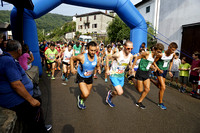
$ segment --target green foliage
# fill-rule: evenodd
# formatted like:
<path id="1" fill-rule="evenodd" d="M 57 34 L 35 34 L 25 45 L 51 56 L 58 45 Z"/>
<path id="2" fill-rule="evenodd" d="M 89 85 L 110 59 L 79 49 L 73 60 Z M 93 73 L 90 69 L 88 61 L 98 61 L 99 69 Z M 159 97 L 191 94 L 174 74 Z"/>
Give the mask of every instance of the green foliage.
<path id="1" fill-rule="evenodd" d="M 35 20 L 36 22 L 37 28 L 40 29 L 44 29 L 45 31 L 45 33 L 47 33 L 53 30 L 53 29 L 60 28 L 65 23 L 72 20 L 72 17 L 70 16 L 66 16 L 55 14 L 49 13 Z"/>
<path id="2" fill-rule="evenodd" d="M 110 22 L 108 27 L 107 30 L 108 37 L 109 41 L 114 42 L 120 41 L 126 39 L 130 39 L 130 28 L 117 16 L 116 15 L 112 22 Z M 147 28 L 149 34 L 147 34 L 147 41 L 148 47 L 153 46 L 156 42 L 156 38 L 155 40 L 153 36 L 150 35 L 152 35 L 156 36 L 155 30 L 152 27 L 151 29 L 152 25 L 150 22 L 147 22 L 148 30 Z"/>
<path id="3" fill-rule="evenodd" d="M 36 21 L 38 36 L 39 41 L 41 41 L 45 39 L 49 39 L 51 37 L 54 39 L 61 39 L 59 38 L 65 34 L 63 33 L 75 31 L 75 23 L 70 21 L 72 20 L 72 17 L 70 16 L 66 16 L 55 14 L 49 13 L 35 20 Z M 0 11 L 0 22 L 10 22 L 10 15 L 11 11 Z M 48 33 L 52 33 L 50 34 L 52 35 L 47 37 L 46 34 Z M 68 22 L 70 23 L 65 23 Z"/>
<path id="4" fill-rule="evenodd" d="M 11 11 L 6 11 L 2 10 L 1 12 L 0 10 L 0 22 L 8 22 L 9 24 L 10 20 L 10 15 Z"/>
<path id="5" fill-rule="evenodd" d="M 107 30 L 108 37 L 111 42 L 115 42 L 120 41 L 124 39 L 129 39 L 130 37 L 130 28 L 117 16 L 116 15 L 112 22 L 110 22 L 108 27 Z"/>

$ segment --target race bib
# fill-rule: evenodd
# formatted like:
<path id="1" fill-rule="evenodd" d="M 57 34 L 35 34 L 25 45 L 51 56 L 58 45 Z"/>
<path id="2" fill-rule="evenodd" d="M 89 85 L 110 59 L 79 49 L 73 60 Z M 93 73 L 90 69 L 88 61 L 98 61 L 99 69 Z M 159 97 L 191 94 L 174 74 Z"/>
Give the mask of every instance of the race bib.
<path id="1" fill-rule="evenodd" d="M 91 76 L 89 75 L 93 74 L 93 70 L 89 70 L 85 72 L 84 75 L 85 76 Z"/>
<path id="2" fill-rule="evenodd" d="M 164 61 L 163 67 L 167 67 L 168 65 L 168 61 Z"/>
<path id="3" fill-rule="evenodd" d="M 150 62 L 149 62 L 146 68 L 148 71 L 152 63 Z"/>
<path id="4" fill-rule="evenodd" d="M 48 57 L 52 60 L 54 60 L 55 56 L 54 57 L 53 55 Z"/>
<path id="5" fill-rule="evenodd" d="M 117 66 L 116 73 L 120 74 L 124 73 L 126 67 L 124 66 L 119 66 L 118 68 Z"/>
<path id="6" fill-rule="evenodd" d="M 81 52 L 79 51 L 75 51 L 76 54 L 79 54 Z"/>

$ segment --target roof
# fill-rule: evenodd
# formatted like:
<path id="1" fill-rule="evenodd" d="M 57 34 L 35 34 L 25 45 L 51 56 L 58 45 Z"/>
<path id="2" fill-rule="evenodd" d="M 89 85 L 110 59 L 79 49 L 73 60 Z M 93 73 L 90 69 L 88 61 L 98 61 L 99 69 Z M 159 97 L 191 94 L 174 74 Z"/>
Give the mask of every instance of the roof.
<path id="1" fill-rule="evenodd" d="M 152 0 L 142 0 L 142 1 L 136 4 L 135 6 L 136 8 Z"/>
<path id="2" fill-rule="evenodd" d="M 110 17 L 114 18 L 114 17 L 110 15 L 100 11 L 95 12 L 87 13 L 85 14 L 75 15 L 75 17 L 81 17 L 95 15 L 102 14 L 107 16 Z"/>
<path id="3" fill-rule="evenodd" d="M 11 30 L 11 25 L 8 23 L 6 23 L 0 22 L 0 31 L 4 31 Z"/>

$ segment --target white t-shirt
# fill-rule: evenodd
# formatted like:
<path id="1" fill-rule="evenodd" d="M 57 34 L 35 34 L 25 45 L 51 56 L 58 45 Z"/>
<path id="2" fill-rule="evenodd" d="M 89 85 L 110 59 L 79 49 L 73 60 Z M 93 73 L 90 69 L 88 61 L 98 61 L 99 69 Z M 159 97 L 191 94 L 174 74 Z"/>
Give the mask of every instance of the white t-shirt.
<path id="1" fill-rule="evenodd" d="M 70 59 L 71 58 L 73 54 L 73 50 L 71 48 L 71 51 L 68 51 L 68 48 L 66 48 L 63 56 L 63 60 L 64 62 L 69 63 Z"/>
<path id="2" fill-rule="evenodd" d="M 173 59 L 173 63 L 171 71 L 180 71 L 178 70 L 179 68 L 180 63 L 181 65 L 181 61 L 178 57 L 177 59 Z"/>
<path id="3" fill-rule="evenodd" d="M 0 47 L 0 55 L 4 53 L 3 52 Z"/>

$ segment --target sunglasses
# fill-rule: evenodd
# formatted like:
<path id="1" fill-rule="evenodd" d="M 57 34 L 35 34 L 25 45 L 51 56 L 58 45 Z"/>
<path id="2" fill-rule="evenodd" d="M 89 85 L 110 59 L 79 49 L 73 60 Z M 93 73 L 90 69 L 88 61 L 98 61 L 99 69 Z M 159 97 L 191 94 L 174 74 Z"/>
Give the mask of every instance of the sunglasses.
<path id="1" fill-rule="evenodd" d="M 125 48 L 128 50 L 133 50 L 133 48 Z"/>

